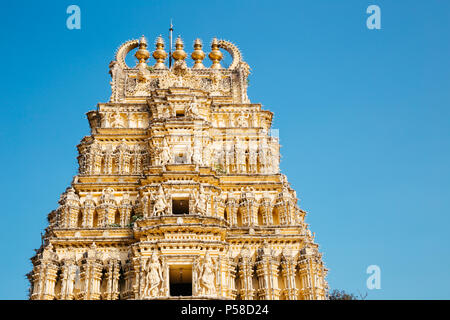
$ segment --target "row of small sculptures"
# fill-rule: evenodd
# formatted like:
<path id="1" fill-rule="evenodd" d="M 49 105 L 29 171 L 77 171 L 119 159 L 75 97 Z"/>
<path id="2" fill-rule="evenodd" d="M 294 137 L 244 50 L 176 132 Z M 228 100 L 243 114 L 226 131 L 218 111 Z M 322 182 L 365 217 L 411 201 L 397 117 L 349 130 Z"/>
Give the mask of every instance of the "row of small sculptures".
<path id="1" fill-rule="evenodd" d="M 173 163 L 190 163 L 202 165 L 215 164 L 224 168 L 226 172 L 238 172 L 242 173 L 247 172 L 255 173 L 259 171 L 262 173 L 272 173 L 278 171 L 279 154 L 277 150 L 273 148 L 264 142 L 257 144 L 252 144 L 248 147 L 244 144 L 235 139 L 232 144 L 224 145 L 217 144 L 213 146 L 210 144 L 203 146 L 197 143 L 193 148 L 185 147 L 178 157 L 173 151 L 173 148 L 167 142 L 165 138 L 160 146 L 151 146 L 153 165 L 165 165 Z"/>
<path id="2" fill-rule="evenodd" d="M 143 113 L 133 113 L 114 111 L 115 112 L 105 113 L 102 119 L 102 128 L 147 128 L 149 124 L 148 119 Z M 222 118 L 216 118 L 216 124 L 219 127 L 258 127 L 258 118 L 255 116 L 251 117 L 249 113 L 240 112 L 238 113 L 229 114 L 227 121 Z M 207 121 L 207 119 L 200 110 L 200 106 L 195 97 L 194 97 L 192 102 L 186 105 L 184 109 L 184 117 L 201 119 Z M 175 109 L 170 106 L 164 106 L 160 108 L 158 118 L 166 118 L 177 117 Z"/>

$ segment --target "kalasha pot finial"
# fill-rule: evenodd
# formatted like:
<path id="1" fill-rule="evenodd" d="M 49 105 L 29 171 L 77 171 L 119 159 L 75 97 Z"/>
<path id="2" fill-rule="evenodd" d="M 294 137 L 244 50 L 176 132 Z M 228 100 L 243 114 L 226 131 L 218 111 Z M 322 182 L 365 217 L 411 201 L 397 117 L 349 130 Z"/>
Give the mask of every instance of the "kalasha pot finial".
<path id="1" fill-rule="evenodd" d="M 192 52 L 191 57 L 194 61 L 195 63 L 193 67 L 194 69 L 198 69 L 205 68 L 202 62 L 206 55 L 205 54 L 202 49 L 202 44 L 201 40 L 197 38 L 194 43 L 194 51 Z"/>
<path id="2" fill-rule="evenodd" d="M 167 58 L 167 54 L 164 50 L 164 41 L 161 35 L 157 38 L 157 39 L 155 43 L 156 47 L 156 49 L 153 53 L 153 57 L 155 58 L 156 62 L 154 66 L 155 69 L 165 69 L 166 67 L 163 61 Z"/>
<path id="3" fill-rule="evenodd" d="M 180 36 L 179 36 L 176 41 L 175 46 L 176 50 L 173 52 L 172 57 L 177 61 L 184 60 L 187 56 L 186 52 L 183 50 L 184 46 L 183 42 Z"/>
<path id="4" fill-rule="evenodd" d="M 150 54 L 148 50 L 147 49 L 147 45 L 148 47 L 147 41 L 144 35 L 141 36 L 139 43 L 139 49 L 136 51 L 135 56 L 138 60 L 140 64 L 145 64 L 148 59 L 150 56 Z"/>
<path id="5" fill-rule="evenodd" d="M 217 38 L 214 38 L 211 45 L 211 52 L 209 53 L 209 57 L 212 61 L 213 63 L 211 66 L 212 69 L 219 69 L 223 67 L 220 64 L 220 60 L 222 60 L 223 56 L 222 52 L 219 49 L 219 44 Z"/>

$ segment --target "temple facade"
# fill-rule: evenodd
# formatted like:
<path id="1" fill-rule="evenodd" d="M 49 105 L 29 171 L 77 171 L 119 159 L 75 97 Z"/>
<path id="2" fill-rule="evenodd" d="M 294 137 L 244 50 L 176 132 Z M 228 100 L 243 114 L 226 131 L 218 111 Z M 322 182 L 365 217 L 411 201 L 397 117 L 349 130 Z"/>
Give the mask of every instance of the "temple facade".
<path id="1" fill-rule="evenodd" d="M 87 113 L 91 131 L 78 145 L 79 172 L 59 199 L 59 207 L 48 214 L 48 223 L 41 246 L 32 258 L 33 270 L 27 275 L 30 281 L 29 299 L 79 299 L 90 300 L 109 299 L 207 299 L 274 300 L 326 299 L 327 291 L 326 272 L 321 255 L 305 220 L 305 211 L 299 208 L 296 194 L 279 168 L 280 148 L 278 138 L 270 133 L 273 113 L 248 100 L 247 88 L 250 69 L 237 47 L 228 41 L 213 39 L 208 57 L 211 61 L 209 68 L 202 64 L 206 56 L 200 39 L 195 40 L 191 56 L 194 63 L 188 67 L 182 39 L 177 38 L 170 66 L 163 39 L 157 38 L 151 61 L 145 37 L 123 43 L 118 49 L 110 67 L 112 93 L 109 102 L 98 104 L 96 109 Z M 125 58 L 134 49 L 137 62 L 134 67 L 127 66 Z M 222 66 L 223 54 L 230 54 L 232 62 L 226 67 Z"/>

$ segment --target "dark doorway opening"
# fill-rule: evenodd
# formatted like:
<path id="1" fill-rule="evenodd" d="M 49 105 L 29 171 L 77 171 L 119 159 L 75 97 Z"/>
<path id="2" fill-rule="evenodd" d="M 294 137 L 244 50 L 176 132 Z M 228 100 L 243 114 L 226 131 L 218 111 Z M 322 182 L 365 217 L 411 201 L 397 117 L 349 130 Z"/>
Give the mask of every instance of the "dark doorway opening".
<path id="1" fill-rule="evenodd" d="M 177 283 L 175 284 L 170 284 L 170 292 L 171 296 L 192 296 L 192 284 L 190 283 Z"/>
<path id="2" fill-rule="evenodd" d="M 185 198 L 181 199 L 173 199 L 172 202 L 172 214 L 177 215 L 189 214 L 189 200 L 188 198 Z"/>
<path id="3" fill-rule="evenodd" d="M 170 296 L 192 296 L 192 266 L 188 265 L 183 265 L 181 266 L 178 265 L 169 267 L 169 278 Z"/>

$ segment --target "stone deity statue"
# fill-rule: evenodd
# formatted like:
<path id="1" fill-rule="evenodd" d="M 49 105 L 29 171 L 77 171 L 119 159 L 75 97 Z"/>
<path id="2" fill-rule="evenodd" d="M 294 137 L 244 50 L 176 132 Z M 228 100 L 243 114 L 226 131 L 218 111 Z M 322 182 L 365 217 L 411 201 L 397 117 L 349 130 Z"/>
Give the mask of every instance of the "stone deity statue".
<path id="1" fill-rule="evenodd" d="M 148 260 L 145 267 L 146 276 L 145 277 L 145 282 L 144 297 L 156 297 L 160 295 L 161 285 L 163 281 L 161 263 L 160 265 L 159 259 L 156 253 L 157 252 L 153 252 L 151 259 Z"/>
<path id="2" fill-rule="evenodd" d="M 194 97 L 193 101 L 187 106 L 185 112 L 187 117 L 188 116 L 197 117 L 199 114 L 198 105 L 196 97 Z"/>
<path id="3" fill-rule="evenodd" d="M 113 128 L 124 128 L 124 124 L 123 119 L 118 112 L 114 112 L 110 117 L 110 127 Z"/>
<path id="4" fill-rule="evenodd" d="M 158 190 L 158 194 L 157 194 L 156 198 L 153 198 L 154 202 L 153 212 L 153 216 L 157 216 L 164 215 L 168 207 L 168 206 L 163 188 L 160 186 Z"/>
<path id="5" fill-rule="evenodd" d="M 199 294 L 204 296 L 208 296 L 216 294 L 215 277 L 216 279 L 216 269 L 215 265 L 210 256 L 208 252 L 206 252 L 205 257 L 203 261 L 199 266 L 197 272 L 197 278 L 199 283 L 199 287 L 200 291 Z"/>
<path id="6" fill-rule="evenodd" d="M 170 151 L 170 149 L 167 143 L 166 139 L 163 140 L 163 145 L 162 150 L 160 155 L 161 165 L 165 165 L 171 162 L 172 161 L 172 157 Z"/>
<path id="7" fill-rule="evenodd" d="M 248 127 L 248 121 L 249 115 L 248 115 L 243 114 L 243 113 L 238 116 L 237 115 L 236 122 L 236 126 L 239 127 Z"/>
<path id="8" fill-rule="evenodd" d="M 196 213 L 204 215 L 208 214 L 207 213 L 207 209 L 208 197 L 205 192 L 203 186 L 200 186 L 200 189 L 198 193 L 196 191 L 194 194 L 195 201 L 194 205 L 194 209 Z"/>

